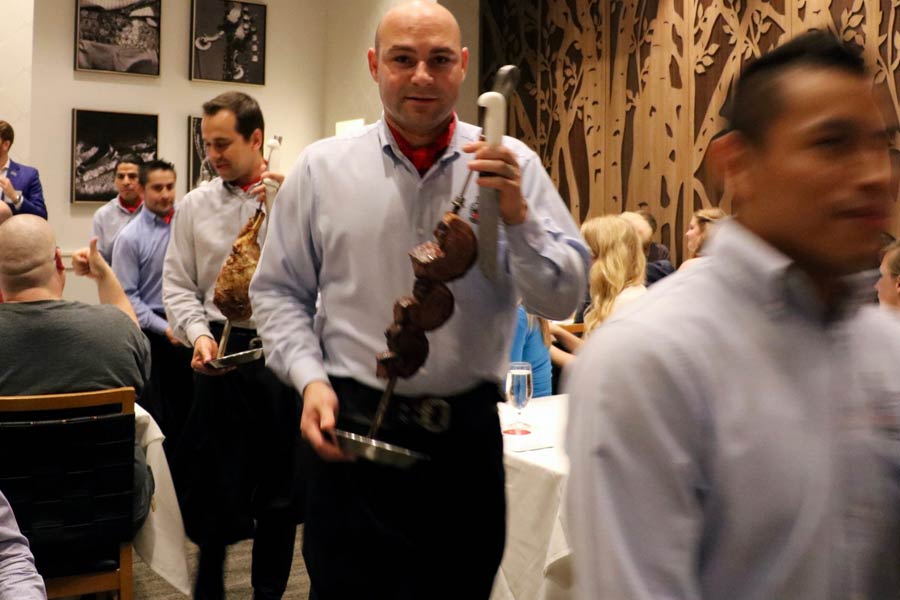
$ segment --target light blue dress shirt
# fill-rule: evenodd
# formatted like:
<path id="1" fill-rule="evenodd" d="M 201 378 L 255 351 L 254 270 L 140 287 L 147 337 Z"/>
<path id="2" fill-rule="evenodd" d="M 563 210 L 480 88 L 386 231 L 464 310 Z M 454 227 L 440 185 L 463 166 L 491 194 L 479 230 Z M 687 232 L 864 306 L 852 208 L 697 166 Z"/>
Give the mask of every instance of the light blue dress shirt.
<path id="1" fill-rule="evenodd" d="M 132 213 L 122 206 L 119 196 L 116 196 L 98 209 L 94 214 L 92 222 L 92 235 L 98 238 L 98 250 L 108 263 L 112 265 L 113 250 L 115 242 L 120 231 L 143 211 L 143 204 Z"/>
<path id="2" fill-rule="evenodd" d="M 568 494 L 568 524 L 581 599 L 843 600 L 897 598 L 900 567 L 897 490 L 900 435 L 900 321 L 873 305 L 871 282 L 863 275 L 848 278 L 848 292 L 838 312 L 827 314 L 808 277 L 785 256 L 733 221 L 724 223 L 709 246 L 709 257 L 693 268 L 666 278 L 595 331 L 577 358 L 566 388 L 571 395 L 567 446 L 571 464 Z"/>
<path id="3" fill-rule="evenodd" d="M 163 312 L 162 291 L 163 265 L 171 230 L 171 225 L 148 209 L 142 209 L 134 220 L 127 224 L 118 234 L 113 250 L 113 270 L 127 295 L 137 316 L 140 327 L 164 336 L 168 325 L 167 320 L 154 311 Z"/>
<path id="4" fill-rule="evenodd" d="M 376 355 L 386 350 L 384 331 L 393 321 L 392 305 L 399 297 L 412 294 L 414 277 L 408 253 L 419 244 L 433 239 L 433 230 L 463 186 L 470 157 L 460 147 L 479 138 L 480 128 L 459 121 L 448 149 L 423 177 L 400 151 L 383 120 L 356 133 L 320 141 L 304 150 L 277 195 L 265 247 L 250 289 L 256 323 L 263 340 L 267 366 L 301 392 L 312 380 L 325 380 L 329 374 L 353 378 L 372 387 L 384 388 L 385 382 L 375 377 Z M 485 278 L 476 264 L 463 278 L 447 284 L 456 299 L 453 317 L 439 329 L 428 333 L 431 351 L 422 369 L 413 378 L 397 382 L 398 394 L 456 394 L 485 381 L 500 382 L 507 369 L 519 295 L 530 312 L 553 318 L 565 318 L 574 310 L 586 285 L 589 251 L 538 157 L 521 142 L 507 137 L 503 143 L 515 152 L 522 172 L 522 189 L 529 207 L 525 223 L 500 227 L 498 246 L 499 279 L 495 284 Z M 466 193 L 467 203 L 460 216 L 468 219 L 479 188 L 473 183 Z"/>

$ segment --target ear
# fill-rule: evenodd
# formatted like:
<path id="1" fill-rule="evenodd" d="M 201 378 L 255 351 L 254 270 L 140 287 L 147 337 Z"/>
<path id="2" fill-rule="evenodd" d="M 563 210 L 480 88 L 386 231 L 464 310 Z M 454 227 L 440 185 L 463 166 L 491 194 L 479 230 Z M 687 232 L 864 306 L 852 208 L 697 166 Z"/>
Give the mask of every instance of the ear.
<path id="1" fill-rule="evenodd" d="M 367 54 L 367 60 L 370 74 L 374 82 L 378 82 L 378 69 L 379 65 L 378 58 L 375 48 L 369 48 Z"/>
<path id="2" fill-rule="evenodd" d="M 468 67 L 469 55 L 469 51 L 467 47 L 463 47 L 461 51 L 461 68 L 463 72 L 463 79 L 464 81 L 467 71 Z"/>
<path id="3" fill-rule="evenodd" d="M 746 199 L 753 188 L 753 179 L 752 166 L 755 154 L 755 149 L 743 135 L 737 132 L 731 132 L 717 140 L 710 150 L 715 152 L 715 161 L 721 168 L 724 176 L 732 187 L 736 198 Z"/>
<path id="4" fill-rule="evenodd" d="M 252 132 L 250 139 L 251 146 L 256 150 L 261 150 L 263 146 L 263 132 L 258 128 Z"/>
<path id="5" fill-rule="evenodd" d="M 56 247 L 55 254 L 55 259 L 56 267 L 57 271 L 61 272 L 65 272 L 65 266 L 62 259 L 62 253 L 60 249 Z"/>

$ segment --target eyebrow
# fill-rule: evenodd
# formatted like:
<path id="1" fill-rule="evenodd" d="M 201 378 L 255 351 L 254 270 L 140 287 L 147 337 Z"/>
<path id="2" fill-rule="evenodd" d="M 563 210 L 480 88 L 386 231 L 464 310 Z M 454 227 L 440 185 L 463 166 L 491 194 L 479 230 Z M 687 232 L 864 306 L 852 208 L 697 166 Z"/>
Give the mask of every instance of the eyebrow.
<path id="1" fill-rule="evenodd" d="M 389 53 L 396 52 L 408 52 L 415 53 L 416 51 L 415 47 L 404 45 L 393 45 L 385 51 Z M 440 54 L 455 54 L 457 51 L 450 47 L 437 47 L 439 48 L 434 48 L 429 51 L 429 55 Z"/>

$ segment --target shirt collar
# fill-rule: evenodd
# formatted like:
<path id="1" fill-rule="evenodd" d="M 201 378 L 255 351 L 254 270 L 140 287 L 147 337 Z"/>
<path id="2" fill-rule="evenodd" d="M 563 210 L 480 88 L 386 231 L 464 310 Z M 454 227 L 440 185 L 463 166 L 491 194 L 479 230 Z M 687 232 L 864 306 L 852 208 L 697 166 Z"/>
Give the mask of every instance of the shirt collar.
<path id="1" fill-rule="evenodd" d="M 722 275 L 736 283 L 748 297 L 755 297 L 769 313 L 778 314 L 791 310 L 798 311 L 822 322 L 850 316 L 859 308 L 873 299 L 872 286 L 877 276 L 877 271 L 865 271 L 841 278 L 845 291 L 840 295 L 835 313 L 828 314 L 808 275 L 791 259 L 748 230 L 734 219 L 727 219 L 717 225 L 704 248 L 706 255 L 714 257 L 716 267 Z"/>
<path id="2" fill-rule="evenodd" d="M 391 155 L 395 162 L 407 162 L 415 171 L 415 167 L 409 159 L 403 153 L 382 113 L 382 117 L 378 124 L 378 132 L 383 151 Z M 460 146 L 460 130 L 458 117 L 454 111 L 453 121 L 452 123 L 453 131 L 448 146 L 441 156 L 437 158 L 436 163 L 445 163 L 456 158 L 461 153 Z"/>
<path id="3" fill-rule="evenodd" d="M 133 214 L 140 210 L 143 205 L 143 201 L 141 197 L 138 202 L 135 206 L 131 207 L 125 206 L 123 203 L 120 195 L 118 195 L 116 199 L 118 208 L 122 211 L 129 214 Z"/>
<path id="4" fill-rule="evenodd" d="M 138 217 L 156 226 L 168 226 L 174 214 L 175 208 L 174 205 L 169 214 L 165 217 L 160 217 L 150 210 L 141 210 Z"/>
<path id="5" fill-rule="evenodd" d="M 8 171 L 10 167 L 11 163 L 11 159 L 8 157 L 4 165 L 0 166 L 0 171 Z"/>

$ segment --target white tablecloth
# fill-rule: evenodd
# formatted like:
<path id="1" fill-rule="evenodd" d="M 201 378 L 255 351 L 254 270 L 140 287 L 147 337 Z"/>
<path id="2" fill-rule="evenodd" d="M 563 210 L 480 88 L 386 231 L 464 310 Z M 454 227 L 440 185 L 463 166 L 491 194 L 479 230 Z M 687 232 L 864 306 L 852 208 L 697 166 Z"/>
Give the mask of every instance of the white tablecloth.
<path id="1" fill-rule="evenodd" d="M 573 595 L 570 553 L 563 514 L 563 497 L 569 466 L 563 447 L 568 405 L 567 395 L 533 399 L 523 413 L 524 420 L 532 425 L 533 433 L 526 436 L 504 436 L 504 460 L 506 471 L 507 513 L 507 541 L 503 560 L 495 581 L 491 600 L 565 600 Z M 515 419 L 515 412 L 509 405 L 500 405 L 501 424 L 507 424 Z M 516 449 L 532 448 L 521 452 Z"/>
<path id="2" fill-rule="evenodd" d="M 149 413 L 139 405 L 135 405 L 135 429 L 136 439 L 146 453 L 147 463 L 151 467 L 155 482 L 155 492 L 150 512 L 144 524 L 138 532 L 133 543 L 136 551 L 151 569 L 185 595 L 190 595 L 190 583 L 185 545 L 186 539 L 183 523 L 171 475 L 162 446 L 164 435 Z"/>

